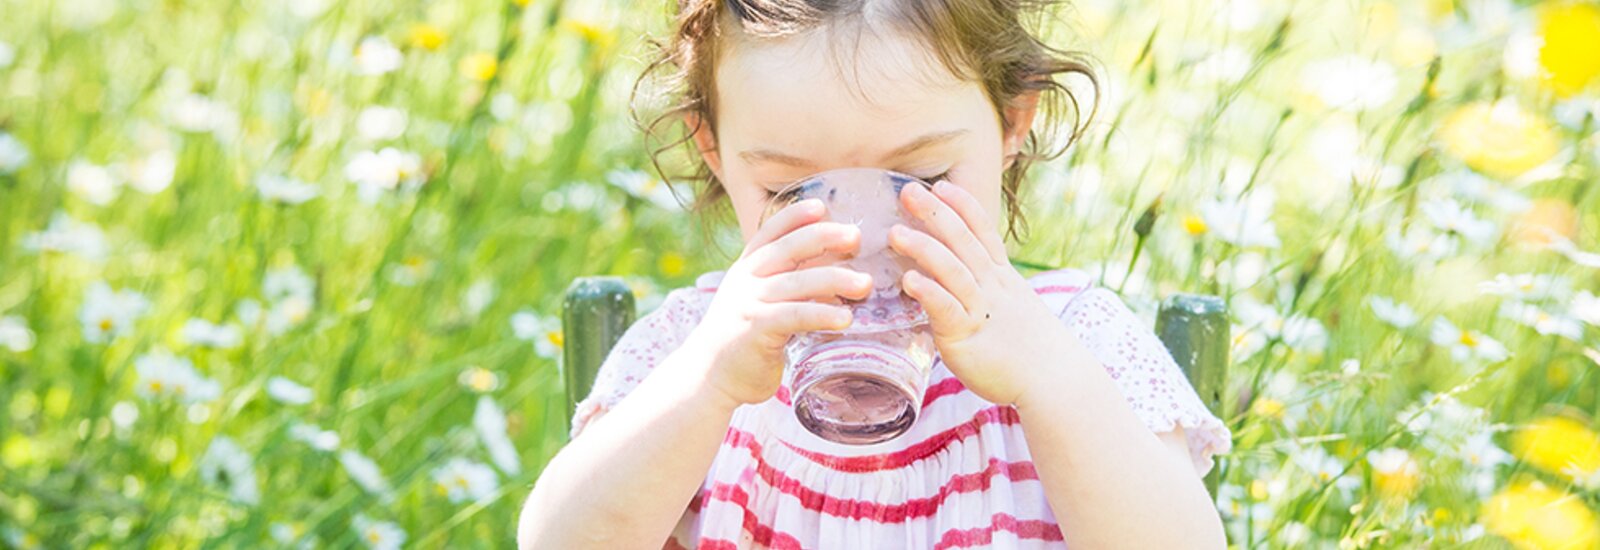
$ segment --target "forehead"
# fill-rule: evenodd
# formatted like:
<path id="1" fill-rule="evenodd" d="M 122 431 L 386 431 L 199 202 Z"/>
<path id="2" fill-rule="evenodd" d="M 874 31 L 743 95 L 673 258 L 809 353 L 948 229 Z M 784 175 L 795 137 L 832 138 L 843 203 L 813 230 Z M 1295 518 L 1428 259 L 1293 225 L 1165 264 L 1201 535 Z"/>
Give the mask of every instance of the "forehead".
<path id="1" fill-rule="evenodd" d="M 994 113 L 979 83 L 955 76 L 921 41 L 887 29 L 872 29 L 858 23 L 827 24 L 808 32 L 780 38 L 755 38 L 741 35 L 728 43 L 716 70 L 716 113 L 720 137 L 801 146 L 808 144 L 858 144 L 863 137 L 888 139 L 894 134 L 924 133 L 929 129 L 950 130 L 957 126 L 971 126 L 975 116 Z M 886 149 L 899 143 L 884 142 Z"/>

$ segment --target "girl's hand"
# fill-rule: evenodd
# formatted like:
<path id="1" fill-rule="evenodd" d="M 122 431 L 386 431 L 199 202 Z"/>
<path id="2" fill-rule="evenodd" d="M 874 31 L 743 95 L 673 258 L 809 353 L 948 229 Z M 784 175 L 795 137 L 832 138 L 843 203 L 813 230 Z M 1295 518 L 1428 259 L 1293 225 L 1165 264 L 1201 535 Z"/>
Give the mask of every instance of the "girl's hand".
<path id="1" fill-rule="evenodd" d="M 929 228 L 927 233 L 898 224 L 890 230 L 890 247 L 919 263 L 920 270 L 907 271 L 901 283 L 905 292 L 922 304 L 929 317 L 936 344 L 947 367 L 971 391 L 990 402 L 1005 405 L 1016 404 L 1030 383 L 1026 377 L 1062 344 L 1076 342 L 1075 338 L 1035 293 L 1030 283 L 1010 265 L 1001 237 L 975 197 L 948 181 L 939 181 L 931 191 L 920 185 L 905 185 L 899 198 L 909 213 Z"/>
<path id="2" fill-rule="evenodd" d="M 839 330 L 851 324 L 851 311 L 838 303 L 837 297 L 863 299 L 870 293 L 872 286 L 870 275 L 838 266 L 804 267 L 808 261 L 832 254 L 853 254 L 859 247 L 861 236 L 857 226 L 833 222 L 819 222 L 827 211 L 820 200 L 808 199 L 788 206 L 767 220 L 750 239 L 740 257 L 727 270 L 700 324 L 689 334 L 683 346 L 709 359 L 705 382 L 737 404 L 759 403 L 774 396 L 781 384 L 784 365 L 784 347 L 793 334 L 817 330 Z"/>

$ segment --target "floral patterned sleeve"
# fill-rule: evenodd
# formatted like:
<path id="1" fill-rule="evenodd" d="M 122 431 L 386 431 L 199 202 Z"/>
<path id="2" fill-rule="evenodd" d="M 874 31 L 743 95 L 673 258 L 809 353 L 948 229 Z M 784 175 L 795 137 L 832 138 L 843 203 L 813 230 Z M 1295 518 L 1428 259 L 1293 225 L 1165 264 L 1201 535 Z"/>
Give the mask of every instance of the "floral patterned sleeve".
<path id="1" fill-rule="evenodd" d="M 597 417 L 614 407 L 646 378 L 663 359 L 678 347 L 703 314 L 702 293 L 697 288 L 689 287 L 671 290 L 657 308 L 639 319 L 626 330 L 601 365 L 594 384 L 586 398 L 577 404 L 570 431 L 570 438 L 574 438 Z"/>
<path id="2" fill-rule="evenodd" d="M 1224 423 L 1207 408 L 1161 341 L 1111 290 L 1093 286 L 1072 298 L 1060 313 L 1061 317 L 1104 366 L 1143 423 L 1158 435 L 1182 425 L 1196 471 L 1203 475 L 1214 466 L 1214 455 L 1227 453 L 1231 448 L 1231 433 Z"/>

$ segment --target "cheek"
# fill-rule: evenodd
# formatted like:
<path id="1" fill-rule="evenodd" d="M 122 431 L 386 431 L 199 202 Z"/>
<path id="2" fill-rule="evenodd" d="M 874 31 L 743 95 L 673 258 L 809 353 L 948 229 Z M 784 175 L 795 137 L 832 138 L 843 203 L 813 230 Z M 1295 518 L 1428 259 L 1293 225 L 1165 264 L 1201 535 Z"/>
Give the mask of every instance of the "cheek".
<path id="1" fill-rule="evenodd" d="M 962 174 L 952 171 L 949 180 L 977 198 L 988 218 L 998 226 L 1003 223 L 1004 215 L 1003 204 L 1002 175 L 999 171 L 999 165 L 995 164 L 972 172 L 968 174 Z"/>
<path id="2" fill-rule="evenodd" d="M 752 192 L 747 191 L 743 192 L 730 192 L 727 196 L 733 210 L 745 242 L 749 241 L 758 227 L 766 206 L 766 199 L 763 193 L 759 191 Z"/>

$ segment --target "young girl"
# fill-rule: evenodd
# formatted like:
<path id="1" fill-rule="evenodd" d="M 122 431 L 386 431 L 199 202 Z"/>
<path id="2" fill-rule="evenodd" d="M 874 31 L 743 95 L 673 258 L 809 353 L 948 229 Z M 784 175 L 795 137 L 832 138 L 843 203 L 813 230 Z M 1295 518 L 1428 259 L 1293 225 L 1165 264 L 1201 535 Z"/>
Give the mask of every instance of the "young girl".
<path id="1" fill-rule="evenodd" d="M 746 244 L 730 268 L 702 275 L 693 287 L 674 290 L 619 340 L 573 422 L 571 443 L 550 461 L 527 500 L 518 535 L 524 548 L 943 548 L 1223 548 L 1223 528 L 1202 481 L 1216 454 L 1230 449 L 1230 432 L 1202 403 L 1162 345 L 1116 296 L 1077 270 L 1058 270 L 1025 278 L 1011 267 L 994 213 L 1004 208 L 1011 228 L 1023 171 L 1045 141 L 1032 131 L 1035 112 L 1056 113 L 1067 90 L 1053 78 L 1068 71 L 1091 75 L 1085 65 L 1043 45 L 1024 25 L 1044 7 L 1032 2 L 974 0 L 681 0 L 676 30 L 653 69 L 669 70 L 680 101 L 661 121 L 682 121 L 704 164 L 697 208 L 728 199 Z M 920 265 L 900 282 L 927 310 L 939 353 L 920 417 L 908 433 L 887 442 L 857 447 L 823 441 L 798 423 L 782 381 L 783 345 L 793 333 L 845 327 L 851 317 L 836 299 L 866 296 L 871 277 L 839 267 L 805 267 L 807 259 L 854 250 L 861 236 L 853 226 L 826 222 L 820 202 L 798 201 L 757 226 L 769 198 L 785 184 L 826 169 L 856 166 L 883 167 L 938 182 L 932 189 L 907 184 L 899 199 L 928 231 L 895 226 L 890 245 Z"/>

